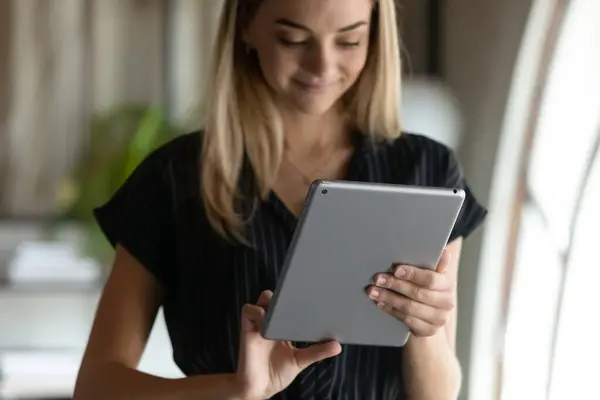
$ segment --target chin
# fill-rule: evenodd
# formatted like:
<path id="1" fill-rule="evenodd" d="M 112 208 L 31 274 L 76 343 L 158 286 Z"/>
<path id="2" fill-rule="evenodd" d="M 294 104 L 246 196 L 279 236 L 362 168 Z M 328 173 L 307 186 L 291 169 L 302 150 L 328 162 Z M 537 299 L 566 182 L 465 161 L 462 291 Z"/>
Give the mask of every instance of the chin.
<path id="1" fill-rule="evenodd" d="M 301 113 L 315 116 L 324 114 L 328 112 L 334 105 L 338 99 L 324 98 L 320 98 L 322 99 L 312 97 L 314 98 L 294 98 L 290 99 L 291 105 Z"/>

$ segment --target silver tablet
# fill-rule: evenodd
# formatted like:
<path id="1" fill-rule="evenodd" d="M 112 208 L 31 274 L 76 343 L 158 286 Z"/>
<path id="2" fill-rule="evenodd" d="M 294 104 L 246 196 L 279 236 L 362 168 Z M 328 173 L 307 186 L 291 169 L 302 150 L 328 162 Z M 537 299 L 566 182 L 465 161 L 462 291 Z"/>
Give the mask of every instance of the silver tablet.
<path id="1" fill-rule="evenodd" d="M 268 310 L 262 332 L 266 339 L 302 342 L 317 342 L 333 339 L 345 344 L 403 347 L 411 333 L 405 325 L 377 308 L 364 292 L 376 273 L 385 272 L 398 263 L 427 268 L 435 268 L 446 245 L 464 200 L 465 192 L 459 189 L 436 188 L 338 181 L 317 181 L 312 184 L 301 216 L 288 251 L 282 272 Z"/>

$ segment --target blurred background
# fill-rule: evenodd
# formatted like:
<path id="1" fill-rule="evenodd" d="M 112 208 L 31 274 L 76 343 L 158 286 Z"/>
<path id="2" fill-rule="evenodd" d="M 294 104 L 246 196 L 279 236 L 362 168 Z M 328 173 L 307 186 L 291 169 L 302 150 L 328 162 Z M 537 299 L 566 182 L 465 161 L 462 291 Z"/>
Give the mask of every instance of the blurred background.
<path id="1" fill-rule="evenodd" d="M 401 24 L 405 69 L 401 112 L 406 130 L 427 134 L 455 148 L 476 194 L 491 211 L 485 225 L 466 241 L 459 279 L 458 353 L 464 370 L 463 400 L 551 400 L 600 398 L 596 379 L 600 348 L 600 319 L 596 317 L 600 299 L 600 265 L 596 250 L 600 220 L 600 23 L 600 0 L 401 0 Z M 213 35 L 221 0 L 0 0 L 0 399 L 69 398 L 90 327 L 100 288 L 113 255 L 90 218 L 91 207 L 104 202 L 147 153 L 176 134 L 196 128 Z M 139 369 L 168 378 L 182 376 L 173 362 L 163 319 L 160 314 Z"/>

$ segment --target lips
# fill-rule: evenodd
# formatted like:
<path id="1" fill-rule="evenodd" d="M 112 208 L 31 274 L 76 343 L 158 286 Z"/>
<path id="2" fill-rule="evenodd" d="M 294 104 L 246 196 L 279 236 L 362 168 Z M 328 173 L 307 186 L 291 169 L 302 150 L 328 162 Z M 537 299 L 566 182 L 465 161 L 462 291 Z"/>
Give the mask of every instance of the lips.
<path id="1" fill-rule="evenodd" d="M 326 83 L 309 83 L 298 80 L 293 80 L 293 82 L 301 88 L 306 91 L 313 92 L 317 93 L 326 91 L 331 85 L 332 84 Z"/>

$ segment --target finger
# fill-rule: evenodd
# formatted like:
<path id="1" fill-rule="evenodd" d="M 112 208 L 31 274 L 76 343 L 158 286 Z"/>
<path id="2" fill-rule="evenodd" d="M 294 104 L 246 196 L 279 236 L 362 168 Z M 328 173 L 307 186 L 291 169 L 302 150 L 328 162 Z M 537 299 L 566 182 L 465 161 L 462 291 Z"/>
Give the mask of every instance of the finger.
<path id="1" fill-rule="evenodd" d="M 399 310 L 398 309 L 394 309 L 391 305 L 382 303 L 377 303 L 377 306 L 387 313 L 391 315 L 397 319 L 403 322 L 409 329 L 413 335 L 420 337 L 427 337 L 433 335 L 439 330 L 440 326 L 432 324 L 417 317 L 409 315 L 406 315 Z"/>
<path id="2" fill-rule="evenodd" d="M 430 324 L 428 322 L 415 317 L 409 316 L 404 316 L 398 312 L 396 318 L 404 322 L 411 332 L 414 335 L 418 337 L 428 337 L 432 336 L 437 333 L 440 328 L 440 326 Z"/>
<path id="3" fill-rule="evenodd" d="M 296 362 L 301 371 L 303 370 L 312 364 L 337 355 L 342 351 L 341 345 L 337 342 L 333 341 L 334 342 L 329 342 L 312 345 L 306 348 L 297 349 L 295 353 Z"/>
<path id="4" fill-rule="evenodd" d="M 241 316 L 241 329 L 239 355 L 239 368 L 243 370 L 248 368 L 247 364 L 251 353 L 250 349 L 257 339 L 261 339 L 262 337 L 260 333 L 263 319 L 264 319 L 265 311 L 263 308 L 256 305 L 246 304 L 242 307 Z"/>
<path id="5" fill-rule="evenodd" d="M 369 295 L 373 300 L 377 300 L 379 294 L 383 293 L 383 289 L 388 289 L 418 302 L 437 308 L 446 309 L 450 309 L 454 307 L 454 292 L 449 290 L 447 291 L 434 290 L 419 286 L 411 282 L 396 278 L 387 274 L 380 274 L 375 277 L 375 282 L 376 286 L 369 288 Z"/>
<path id="6" fill-rule="evenodd" d="M 388 290 L 384 289 L 378 297 L 376 304 L 391 315 L 396 317 L 401 316 L 405 317 L 409 316 L 417 318 L 435 326 L 443 326 L 447 321 L 450 310 L 436 308 L 416 301 Z"/>
<path id="7" fill-rule="evenodd" d="M 257 301 L 257 305 L 261 307 L 266 310 L 268 307 L 271 299 L 273 295 L 273 292 L 269 290 L 262 291 Z"/>
<path id="8" fill-rule="evenodd" d="M 400 265 L 395 267 L 392 275 L 397 278 L 404 281 L 410 282 L 416 285 L 433 290 L 443 291 L 452 289 L 455 282 L 450 276 L 431 270 L 404 265 Z"/>
<path id="9" fill-rule="evenodd" d="M 283 344 L 287 347 L 291 349 L 294 349 L 295 347 L 291 341 L 284 341 Z"/>
<path id="10" fill-rule="evenodd" d="M 411 282 L 417 285 L 434 290 L 447 290 L 452 286 L 453 282 L 447 275 L 428 269 L 404 265 L 400 265 L 394 268 L 393 274 L 396 278 Z"/>
<path id="11" fill-rule="evenodd" d="M 452 257 L 452 253 L 446 248 L 445 248 L 442 254 L 439 262 L 437 267 L 435 271 L 442 274 L 446 274 L 445 273 L 450 265 L 450 264 Z"/>
<path id="12" fill-rule="evenodd" d="M 243 306 L 241 315 L 242 323 L 242 332 L 259 332 L 262 326 L 265 314 L 265 310 L 261 307 L 256 305 L 247 304 Z"/>

